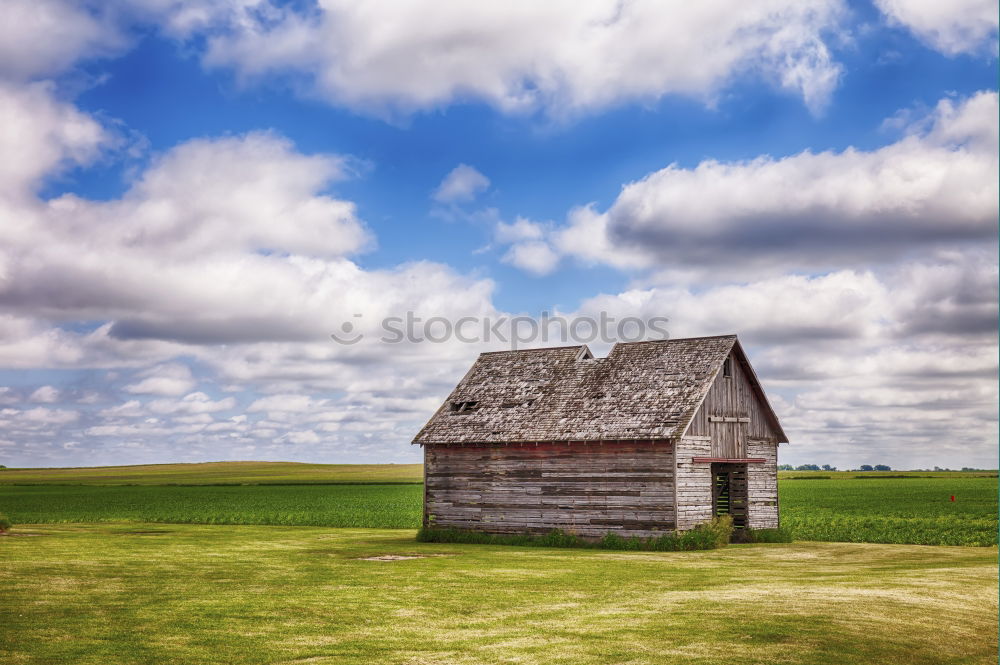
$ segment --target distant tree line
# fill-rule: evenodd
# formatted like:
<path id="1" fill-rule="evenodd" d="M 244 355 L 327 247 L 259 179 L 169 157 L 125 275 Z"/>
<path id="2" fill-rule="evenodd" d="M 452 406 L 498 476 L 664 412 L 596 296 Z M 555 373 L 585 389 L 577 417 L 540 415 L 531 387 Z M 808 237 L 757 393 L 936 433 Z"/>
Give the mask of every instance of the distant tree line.
<path id="1" fill-rule="evenodd" d="M 837 471 L 836 467 L 826 464 L 820 466 L 813 464 L 804 464 L 796 467 L 789 464 L 784 464 L 777 467 L 778 470 L 791 471 Z"/>
<path id="2" fill-rule="evenodd" d="M 796 466 L 789 464 L 782 464 L 777 466 L 778 471 L 838 471 L 837 467 L 826 464 L 821 466 L 813 464 L 804 464 Z M 891 466 L 883 464 L 871 465 L 865 464 L 856 469 L 850 469 L 850 471 L 858 471 L 862 472 L 873 471 L 892 471 Z M 921 468 L 915 469 L 911 471 L 953 471 L 953 469 L 934 466 L 935 467 L 925 469 Z M 961 471 L 965 472 L 988 471 L 993 471 L 996 469 L 983 469 L 971 467 L 962 467 Z"/>
<path id="3" fill-rule="evenodd" d="M 964 472 L 973 472 L 994 471 L 997 469 L 992 469 L 969 467 L 962 467 L 960 470 Z M 943 468 L 938 466 L 934 466 L 933 468 L 922 469 L 914 469 L 914 471 L 956 471 L 948 467 Z"/>
<path id="4" fill-rule="evenodd" d="M 821 466 L 814 464 L 806 464 L 795 466 L 788 464 L 783 464 L 777 466 L 777 470 L 788 471 L 838 471 L 837 467 L 826 464 Z M 857 469 L 853 471 L 892 471 L 891 467 L 882 463 L 877 465 L 862 465 Z"/>

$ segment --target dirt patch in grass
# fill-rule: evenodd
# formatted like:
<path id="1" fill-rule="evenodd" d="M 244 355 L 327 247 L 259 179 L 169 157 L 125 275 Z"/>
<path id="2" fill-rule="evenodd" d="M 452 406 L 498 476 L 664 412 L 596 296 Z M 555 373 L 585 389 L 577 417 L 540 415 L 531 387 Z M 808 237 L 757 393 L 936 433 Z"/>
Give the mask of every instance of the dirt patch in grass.
<path id="1" fill-rule="evenodd" d="M 396 561 L 416 559 L 436 557 L 446 557 L 457 556 L 457 554 L 449 553 L 436 553 L 434 554 L 386 554 L 363 557 L 357 557 L 358 560 L 379 561 Z"/>
<path id="2" fill-rule="evenodd" d="M 121 531 L 115 531 L 114 533 L 118 535 L 162 535 L 172 533 L 174 532 L 171 530 L 125 530 Z"/>

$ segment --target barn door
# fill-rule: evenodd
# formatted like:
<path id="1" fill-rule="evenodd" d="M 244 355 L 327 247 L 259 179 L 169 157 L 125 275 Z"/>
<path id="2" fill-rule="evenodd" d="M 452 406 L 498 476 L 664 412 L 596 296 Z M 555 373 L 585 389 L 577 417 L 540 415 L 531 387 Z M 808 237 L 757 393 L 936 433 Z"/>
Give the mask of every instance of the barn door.
<path id="1" fill-rule="evenodd" d="M 747 524 L 748 490 L 747 470 L 745 464 L 728 464 L 716 463 L 712 465 L 713 495 L 713 516 L 732 515 L 734 527 L 738 529 L 746 528 Z"/>
<path id="2" fill-rule="evenodd" d="M 712 442 L 712 457 L 735 459 L 746 457 L 746 444 L 749 421 L 747 417 L 709 416 L 709 431 Z"/>

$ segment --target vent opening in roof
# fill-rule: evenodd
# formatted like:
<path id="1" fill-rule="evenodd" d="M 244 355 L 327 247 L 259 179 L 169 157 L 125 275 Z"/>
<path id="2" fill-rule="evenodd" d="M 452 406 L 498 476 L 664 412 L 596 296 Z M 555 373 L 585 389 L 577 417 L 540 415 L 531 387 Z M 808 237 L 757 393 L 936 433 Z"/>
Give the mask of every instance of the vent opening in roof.
<path id="1" fill-rule="evenodd" d="M 450 412 L 458 414 L 466 414 L 476 409 L 478 403 L 475 401 L 464 401 L 462 402 L 451 402 L 450 407 Z"/>
<path id="2" fill-rule="evenodd" d="M 526 400 L 520 400 L 506 401 L 501 404 L 501 408 L 511 408 L 526 407 L 530 406 L 534 403 L 535 399 L 530 399 Z"/>

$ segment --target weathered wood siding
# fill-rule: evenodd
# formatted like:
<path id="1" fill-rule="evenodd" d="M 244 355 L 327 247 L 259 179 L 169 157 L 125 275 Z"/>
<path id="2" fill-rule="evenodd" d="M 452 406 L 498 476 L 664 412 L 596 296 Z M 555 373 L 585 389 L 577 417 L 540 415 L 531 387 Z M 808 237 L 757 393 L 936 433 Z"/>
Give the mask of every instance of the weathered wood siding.
<path id="1" fill-rule="evenodd" d="M 777 444 L 772 441 L 748 439 L 748 456 L 755 458 L 766 458 L 766 464 L 748 464 L 748 482 L 749 518 L 748 525 L 752 528 L 777 528 L 779 524 L 779 516 L 777 482 Z"/>
<path id="2" fill-rule="evenodd" d="M 691 460 L 695 457 L 711 457 L 712 444 L 708 437 L 682 437 L 676 448 L 676 505 L 678 530 L 687 530 L 712 518 L 712 480 L 710 463 L 696 463 Z"/>
<path id="3" fill-rule="evenodd" d="M 425 522 L 433 526 L 469 529 L 495 533 L 545 533 L 557 528 L 583 536 L 599 536 L 611 531 L 624 536 L 648 537 L 675 530 L 674 446 L 666 441 L 649 442 L 575 443 L 475 446 L 425 446 Z"/>
<path id="4" fill-rule="evenodd" d="M 735 353 L 730 353 L 731 376 L 726 377 L 721 370 L 709 390 L 702 405 L 693 417 L 686 434 L 692 436 L 708 436 L 712 438 L 711 457 L 742 458 L 747 456 L 747 439 L 776 440 L 779 435 L 773 428 L 766 414 L 765 408 L 753 389 L 745 369 Z"/>

